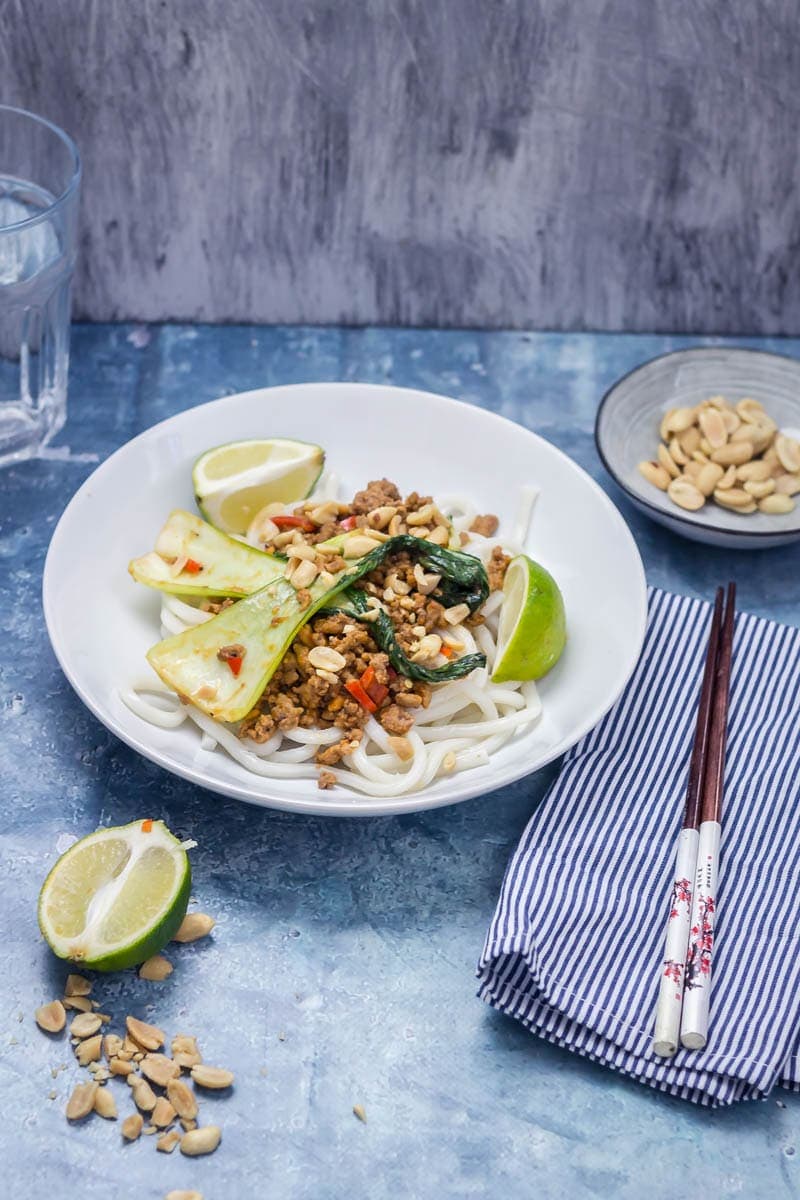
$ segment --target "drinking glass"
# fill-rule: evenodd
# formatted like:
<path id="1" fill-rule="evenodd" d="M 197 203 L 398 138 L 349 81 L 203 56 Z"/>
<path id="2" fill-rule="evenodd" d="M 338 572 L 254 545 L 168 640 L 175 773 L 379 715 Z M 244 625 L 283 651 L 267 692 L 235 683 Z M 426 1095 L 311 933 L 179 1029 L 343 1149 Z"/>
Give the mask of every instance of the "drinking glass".
<path id="1" fill-rule="evenodd" d="M 77 147 L 67 135 L 51 122 L 21 109 L 0 105 L 0 465 L 36 456 L 62 427 L 66 418 L 67 369 L 69 352 L 70 284 L 75 259 L 80 163 Z"/>

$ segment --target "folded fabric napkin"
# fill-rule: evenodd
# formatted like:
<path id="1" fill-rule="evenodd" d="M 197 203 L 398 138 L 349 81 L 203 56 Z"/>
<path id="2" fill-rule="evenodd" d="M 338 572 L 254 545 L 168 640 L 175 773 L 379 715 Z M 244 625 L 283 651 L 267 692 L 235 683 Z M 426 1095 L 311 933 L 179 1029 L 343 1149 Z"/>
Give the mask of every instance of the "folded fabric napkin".
<path id="1" fill-rule="evenodd" d="M 704 602 L 651 589 L 647 632 L 641 660 L 619 702 L 567 756 L 560 774 L 532 818 L 509 865 L 478 969 L 481 997 L 543 1037 L 662 1090 L 713 1107 L 744 1098 L 763 1098 L 776 1083 L 800 1089 L 800 707 L 800 630 L 741 613 L 736 620 L 708 1048 L 702 1051 L 681 1050 L 669 1061 L 653 1055 L 651 1045 L 676 842 L 680 827 L 711 606 Z"/>

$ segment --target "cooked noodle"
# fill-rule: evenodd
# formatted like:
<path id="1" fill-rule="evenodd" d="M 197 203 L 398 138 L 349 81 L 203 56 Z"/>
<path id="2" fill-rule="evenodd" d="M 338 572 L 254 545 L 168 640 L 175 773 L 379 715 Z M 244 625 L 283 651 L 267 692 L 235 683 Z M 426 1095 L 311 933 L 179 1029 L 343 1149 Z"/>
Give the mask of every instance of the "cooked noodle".
<path id="1" fill-rule="evenodd" d="M 329 768 L 337 783 L 376 798 L 391 798 L 419 790 L 438 777 L 486 764 L 491 754 L 540 718 L 541 705 L 534 682 L 492 684 L 490 677 L 495 657 L 502 592 L 492 592 L 481 610 L 486 622 L 472 629 L 462 625 L 446 627 L 447 639 L 463 644 L 463 654 L 478 650 L 486 655 L 487 664 L 464 678 L 435 685 L 428 708 L 416 710 L 416 722 L 405 737 L 414 755 L 404 762 L 391 749 L 390 735 L 372 715 L 365 724 L 360 744 L 340 765 Z M 343 732 L 336 728 L 300 728 L 275 733 L 263 744 L 237 737 L 236 727 L 215 721 L 192 705 L 185 704 L 157 678 L 139 679 L 118 694 L 130 710 L 142 719 L 167 730 L 177 728 L 188 719 L 199 727 L 198 757 L 221 749 L 249 772 L 269 779 L 317 779 L 319 769 L 313 758 L 320 747 L 339 741 Z M 161 617 L 162 636 L 174 634 L 210 619 L 212 615 L 167 593 L 162 594 Z M 504 550 L 521 553 L 537 494 L 534 488 L 525 488 L 511 540 L 499 539 Z M 452 515 L 455 531 L 469 529 L 477 510 L 464 497 L 444 497 L 438 505 Z M 498 540 L 472 533 L 468 551 L 487 563 Z M 316 495 L 330 497 L 335 488 L 328 477 Z"/>

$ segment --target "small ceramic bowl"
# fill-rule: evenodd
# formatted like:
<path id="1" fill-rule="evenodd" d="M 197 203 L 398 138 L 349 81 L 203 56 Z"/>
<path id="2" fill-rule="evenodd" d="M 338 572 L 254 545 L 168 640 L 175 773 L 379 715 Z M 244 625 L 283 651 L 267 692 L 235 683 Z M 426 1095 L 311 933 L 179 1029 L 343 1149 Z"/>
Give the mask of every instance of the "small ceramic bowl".
<path id="1" fill-rule="evenodd" d="M 639 461 L 656 458 L 661 417 L 667 409 L 693 405 L 712 395 L 722 394 L 732 403 L 749 396 L 759 400 L 783 433 L 800 439 L 800 361 L 774 354 L 740 348 L 704 347 L 670 353 L 647 362 L 619 380 L 602 398 L 596 419 L 595 440 L 605 468 L 632 501 L 646 515 L 680 535 L 707 544 L 744 549 L 763 548 L 785 544 L 800 539 L 800 494 L 793 512 L 783 515 L 751 514 L 741 515 L 709 501 L 699 512 L 690 512 L 677 507 L 667 494 L 648 482 L 638 470 Z"/>

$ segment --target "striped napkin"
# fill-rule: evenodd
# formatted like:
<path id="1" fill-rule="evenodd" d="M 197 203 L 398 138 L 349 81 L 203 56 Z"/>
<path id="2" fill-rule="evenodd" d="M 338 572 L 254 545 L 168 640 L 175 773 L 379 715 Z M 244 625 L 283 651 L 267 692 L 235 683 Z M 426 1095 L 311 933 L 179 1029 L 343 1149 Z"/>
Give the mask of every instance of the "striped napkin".
<path id="1" fill-rule="evenodd" d="M 599 725 L 568 754 L 558 778 L 532 818 L 509 865 L 478 969 L 480 997 L 545 1038 L 674 1095 L 713 1107 L 746 1098 L 763 1098 L 777 1082 L 800 1091 L 800 685 L 800 630 L 742 613 L 736 619 L 709 1040 L 705 1051 L 681 1051 L 670 1061 L 654 1056 L 651 1045 L 676 840 L 679 833 L 711 605 L 651 589 L 647 635 L 639 664 L 621 699 Z"/>

